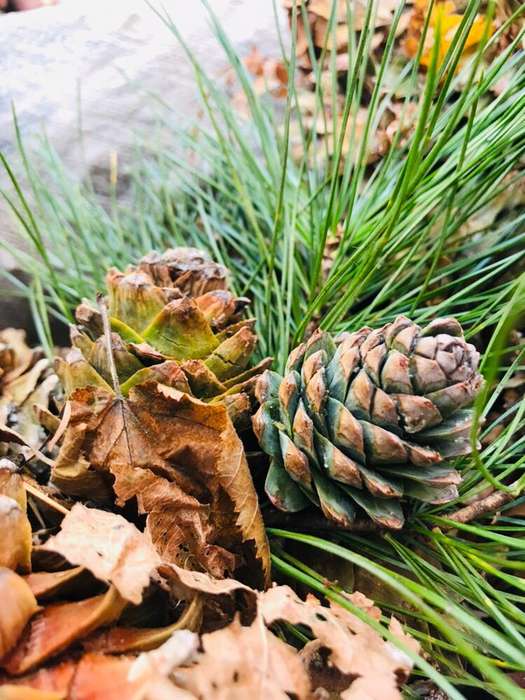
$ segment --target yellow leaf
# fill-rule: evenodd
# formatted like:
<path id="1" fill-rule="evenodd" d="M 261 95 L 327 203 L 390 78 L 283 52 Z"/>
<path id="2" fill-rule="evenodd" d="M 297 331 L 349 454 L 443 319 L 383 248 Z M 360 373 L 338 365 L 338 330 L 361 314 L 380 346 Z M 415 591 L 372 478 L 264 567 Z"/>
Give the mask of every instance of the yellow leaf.
<path id="1" fill-rule="evenodd" d="M 423 50 L 420 57 L 420 65 L 426 67 L 430 66 L 435 48 L 434 42 L 438 33 L 440 37 L 438 51 L 438 66 L 442 63 L 446 54 L 453 42 L 463 18 L 461 14 L 457 13 L 455 3 L 450 0 L 443 2 L 437 1 L 432 9 L 429 26 Z M 404 44 L 404 49 L 408 56 L 416 57 L 423 29 L 426 14 L 429 4 L 428 0 L 416 0 Z M 487 20 L 485 16 L 479 14 L 474 21 L 465 40 L 462 52 L 462 59 L 481 42 L 484 34 Z M 488 29 L 489 37 L 493 31 L 492 24 Z"/>

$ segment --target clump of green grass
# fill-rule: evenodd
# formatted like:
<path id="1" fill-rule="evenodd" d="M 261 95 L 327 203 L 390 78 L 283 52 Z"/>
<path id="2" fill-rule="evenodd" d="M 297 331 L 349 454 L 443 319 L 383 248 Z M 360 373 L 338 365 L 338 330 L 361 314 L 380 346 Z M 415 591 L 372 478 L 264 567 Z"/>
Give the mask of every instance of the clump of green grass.
<path id="1" fill-rule="evenodd" d="M 368 141 L 391 94 L 385 77 L 403 4 L 396 13 L 381 62 L 373 68 L 375 84 L 362 141 L 355 144 L 355 158 L 343 159 L 343 136 L 354 123 L 363 90 L 375 3 L 368 4 L 368 23 L 357 39 L 352 31 L 349 74 L 341 123 L 336 125 L 335 157 L 328 161 L 310 157 L 317 146 L 302 124 L 294 75 L 294 42 L 285 57 L 290 75 L 284 112 L 255 93 L 245 67 L 210 10 L 210 19 L 250 107 L 250 123 L 243 121 L 214 77 L 207 75 L 187 46 L 208 121 L 185 132 L 172 128 L 169 112 L 164 119 L 178 144 L 198 155 L 199 166 L 192 165 L 175 149 L 139 156 L 130 177 L 131 207 L 114 199 L 109 209 L 102 206 L 89 184 L 79 184 L 69 177 L 48 143 L 37 165 L 18 140 L 32 194 L 25 196 L 10 165 L 3 159 L 15 189 L 7 195 L 27 244 L 16 253 L 20 266 L 32 276 L 29 286 L 16 280 L 18 291 L 29 297 L 43 344 L 52 349 L 50 315 L 69 322 L 77 302 L 104 287 L 104 270 L 113 264 L 122 267 L 150 250 L 175 245 L 193 245 L 204 248 L 231 269 L 235 291 L 252 296 L 262 355 L 272 354 L 281 370 L 290 350 L 315 323 L 334 331 L 384 323 L 402 312 L 421 322 L 439 315 L 455 315 L 485 352 L 482 368 L 487 386 L 476 408 L 480 425 L 494 411 L 510 377 L 524 367 L 524 346 L 510 347 L 510 330 L 522 326 L 525 307 L 525 208 L 506 208 L 486 223 L 480 213 L 495 205 L 504 190 L 520 183 L 525 141 L 525 58 L 518 37 L 490 63 L 484 61 L 506 28 L 485 37 L 477 53 L 457 74 L 455 70 L 469 29 L 482 5 L 489 20 L 495 4 L 469 0 L 460 28 L 440 66 L 436 50 L 421 93 L 416 95 L 418 61 L 408 65 L 405 77 L 412 81 L 419 112 L 415 131 L 404 145 L 396 138 L 393 147 L 371 172 L 366 163 Z M 336 557 L 344 565 L 363 569 L 397 595 L 383 603 L 384 611 L 400 614 L 429 656 L 416 659 L 417 674 L 431 679 L 452 698 L 479 697 L 482 690 L 497 698 L 520 698 L 523 694 L 507 674 L 525 669 L 524 519 L 504 514 L 493 524 L 488 516 L 472 524 L 454 525 L 446 514 L 490 488 L 510 492 L 518 504 L 524 500 L 525 404 L 518 402 L 500 411 L 482 430 L 503 426 L 495 440 L 460 463 L 465 478 L 456 504 L 423 507 L 412 513 L 404 532 L 384 536 L 334 532 L 315 535 L 272 528 L 274 573 L 341 601 L 340 589 L 296 556 L 290 542 Z M 339 247 L 327 274 L 323 265 L 326 240 L 343 224 Z M 291 119 L 297 119 L 304 142 L 303 158 L 293 159 L 290 146 Z M 314 69 L 318 78 L 323 64 L 310 45 Z M 321 80 L 316 80 L 316 101 L 322 110 Z M 169 15 L 162 17 L 183 44 Z M 506 85 L 496 98 L 491 89 L 496 83 Z M 292 36 L 299 10 L 292 14 Z"/>

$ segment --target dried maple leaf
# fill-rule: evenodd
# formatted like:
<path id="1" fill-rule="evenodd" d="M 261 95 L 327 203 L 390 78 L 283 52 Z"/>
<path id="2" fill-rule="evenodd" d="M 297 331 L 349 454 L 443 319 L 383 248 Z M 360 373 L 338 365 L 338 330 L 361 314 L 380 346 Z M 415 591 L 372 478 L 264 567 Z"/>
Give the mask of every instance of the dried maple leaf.
<path id="1" fill-rule="evenodd" d="M 37 610 L 38 606 L 34 596 L 27 584 L 21 577 L 9 569 L 0 567 L 0 598 L 2 610 L 0 617 L 0 660 L 14 647 L 27 623 Z"/>
<path id="2" fill-rule="evenodd" d="M 150 540 L 131 523 L 119 515 L 85 506 L 77 502 L 62 521 L 60 532 L 51 538 L 43 545 L 43 549 L 59 553 L 72 564 L 79 565 L 87 569 L 97 578 L 114 586 L 123 598 L 137 605 L 142 601 L 142 593 L 150 581 L 150 577 L 161 561 Z"/>
<path id="3" fill-rule="evenodd" d="M 140 512 L 147 514 L 147 527 L 160 558 L 186 566 L 201 567 L 219 578 L 243 564 L 247 571 L 258 576 L 257 585 L 269 581 L 269 552 L 261 514 L 242 445 L 223 405 L 203 403 L 178 390 L 152 381 L 132 387 L 126 400 L 100 388 L 77 389 L 71 396 L 72 411 L 64 442 L 68 447 L 68 461 L 89 463 L 91 472 L 109 473 L 114 479 L 113 488 L 119 505 L 136 498 Z"/>

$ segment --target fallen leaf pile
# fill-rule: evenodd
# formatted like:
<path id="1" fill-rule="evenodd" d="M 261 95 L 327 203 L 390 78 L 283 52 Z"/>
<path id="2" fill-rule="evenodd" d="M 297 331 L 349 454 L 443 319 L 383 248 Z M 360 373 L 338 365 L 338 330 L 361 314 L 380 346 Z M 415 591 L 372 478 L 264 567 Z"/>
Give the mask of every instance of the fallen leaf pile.
<path id="1" fill-rule="evenodd" d="M 19 454 L 25 459 L 29 459 L 43 442 L 46 436 L 44 425 L 55 431 L 59 422 L 49 407 L 57 408 L 59 379 L 53 371 L 52 364 L 39 349 L 28 348 L 23 330 L 8 328 L 0 331 L 0 455 L 7 456 L 9 446 L 9 455 Z"/>
<path id="2" fill-rule="evenodd" d="M 316 139 L 326 143 L 308 155 L 317 158 L 333 155 L 341 126 L 346 85 L 353 71 L 350 45 L 353 34 L 356 46 L 367 20 L 367 0 L 281 0 L 292 24 L 292 12 L 296 6 L 296 60 L 299 71 L 296 82 L 297 99 L 304 127 L 312 132 Z M 402 75 L 409 59 L 416 58 L 423 35 L 425 17 L 430 8 L 430 0 L 407 0 L 397 23 L 392 57 L 385 71 L 380 98 L 385 98 L 378 122 L 371 125 L 364 156 L 366 165 L 377 162 L 393 145 L 402 146 L 413 131 L 418 115 L 418 102 L 438 35 L 437 62 L 442 63 L 463 18 L 464 4 L 457 0 L 437 0 L 431 11 L 428 28 L 419 58 L 419 74 L 415 85 Z M 380 0 L 370 17 L 369 67 L 360 104 L 354 106 L 342 142 L 342 158 L 356 157 L 365 135 L 367 112 L 380 62 L 385 50 L 387 38 L 399 6 L 398 0 Z M 485 15 L 477 15 L 468 33 L 458 69 L 475 53 L 486 31 L 488 37 L 506 22 L 514 9 L 509 2 L 498 3 L 494 20 L 489 23 Z M 269 92 L 275 96 L 286 93 L 286 81 L 281 81 L 281 90 L 275 90 L 275 79 L 263 81 L 263 75 L 273 75 L 273 66 L 276 62 L 261 56 L 255 47 L 244 63 L 253 76 L 257 91 L 262 92 L 265 84 L 274 86 Z M 508 27 L 501 40 L 499 50 L 505 49 L 521 26 L 516 21 Z M 293 151 L 299 159 L 305 154 L 302 139 L 298 136 Z M 321 68 L 316 72 L 312 56 Z M 319 100 L 314 95 L 315 89 L 319 92 Z M 334 68 L 337 80 L 333 79 Z"/>
<path id="3" fill-rule="evenodd" d="M 194 248 L 175 248 L 160 254 L 153 252 L 123 273 L 111 268 L 107 276 L 107 298 L 100 298 L 97 306 L 84 301 L 76 311 L 78 323 L 71 331 L 73 348 L 56 359 L 54 372 L 49 361 L 27 347 L 20 331 L 5 330 L 0 349 L 0 412 L 0 448 L 42 484 L 42 492 L 66 508 L 72 501 L 79 500 L 126 512 L 127 517 L 146 530 L 162 560 L 223 578 L 234 574 L 254 587 L 267 587 L 270 580 L 269 549 L 257 497 L 238 430 L 249 424 L 253 380 L 272 359 L 248 366 L 257 341 L 253 319 L 241 318 L 248 299 L 235 297 L 227 288 L 228 270 Z M 19 517 L 15 507 L 4 506 L 3 518 Z"/>
<path id="4" fill-rule="evenodd" d="M 125 700 L 209 700 L 254 697 L 311 699 L 320 697 L 401 699 L 400 686 L 407 680 L 412 666 L 411 655 L 418 653 L 418 643 L 404 633 L 397 619 L 390 620 L 390 633 L 405 651 L 384 640 L 373 628 L 335 602 L 326 607 L 311 595 L 304 602 L 288 586 L 277 586 L 260 593 L 233 579 L 217 580 L 202 572 L 190 571 L 162 559 L 149 537 L 120 515 L 76 504 L 63 520 L 60 530 L 43 544 L 29 548 L 30 560 L 4 559 L 0 571 L 0 669 L 0 699 Z M 18 504 L 24 487 L 21 475 L 4 465 L 0 471 L 2 496 Z M 285 642 L 279 626 L 282 622 L 299 626 L 310 640 L 299 650 Z M 346 599 L 377 622 L 381 611 L 358 592 Z"/>
<path id="5" fill-rule="evenodd" d="M 147 514 L 147 528 L 158 551 L 165 559 L 194 568 L 198 566 L 220 577 L 245 566 L 253 572 L 262 567 L 263 579 L 255 582 L 262 585 L 268 576 L 268 556 L 264 529 L 243 448 L 223 405 L 206 404 L 165 383 L 151 380 L 133 388 L 126 399 L 103 388 L 88 387 L 75 390 L 70 397 L 71 415 L 52 473 L 52 480 L 62 491 L 76 497 L 96 497 L 98 501 L 111 501 L 113 491 L 120 506 L 136 498 L 139 513 Z"/>

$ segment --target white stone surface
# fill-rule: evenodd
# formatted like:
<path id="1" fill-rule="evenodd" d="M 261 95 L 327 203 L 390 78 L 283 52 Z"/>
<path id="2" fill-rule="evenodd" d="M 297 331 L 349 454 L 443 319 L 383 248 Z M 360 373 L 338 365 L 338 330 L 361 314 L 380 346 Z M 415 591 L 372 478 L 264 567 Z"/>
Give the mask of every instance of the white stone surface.
<path id="1" fill-rule="evenodd" d="M 24 13 L 11 13 L 0 17 L 0 148 L 10 159 L 15 157 L 11 104 L 14 104 L 25 141 L 30 143 L 30 137 L 44 129 L 50 141 L 78 177 L 85 175 L 87 170 L 108 167 L 111 152 L 118 152 L 119 168 L 124 168 L 137 135 L 146 133 L 155 122 L 156 114 L 151 95 L 160 95 L 172 108 L 173 119 L 179 124 L 195 119 L 198 102 L 192 69 L 180 45 L 145 0 L 62 0 L 62 4 Z M 234 44 L 244 54 L 255 44 L 269 56 L 279 51 L 272 0 L 209 0 L 210 5 Z M 225 57 L 212 32 L 209 15 L 200 0 L 152 0 L 151 4 L 161 11 L 163 6 L 209 73 L 219 75 L 226 67 Z M 10 239 L 13 235 L 13 224 L 3 202 L 0 206 L 0 236 Z M 5 185 L 5 174 L 0 172 L 0 184 Z M 84 149 L 80 148 L 80 130 Z"/>

